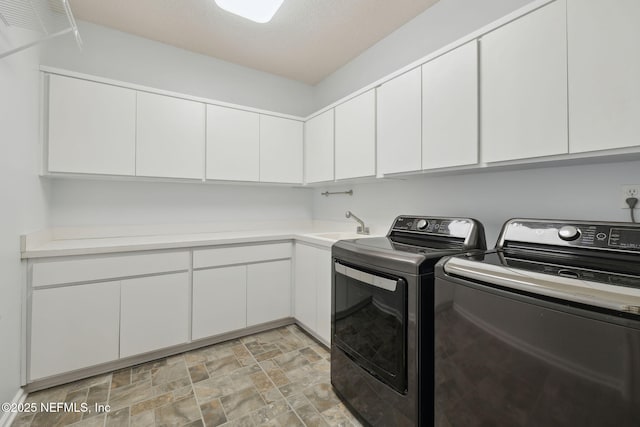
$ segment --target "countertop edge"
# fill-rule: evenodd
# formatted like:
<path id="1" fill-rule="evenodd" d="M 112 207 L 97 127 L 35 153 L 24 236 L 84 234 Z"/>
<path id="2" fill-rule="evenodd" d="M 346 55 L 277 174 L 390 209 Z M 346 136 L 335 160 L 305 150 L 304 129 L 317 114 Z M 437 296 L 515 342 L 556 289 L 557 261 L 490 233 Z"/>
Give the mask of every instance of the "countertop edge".
<path id="1" fill-rule="evenodd" d="M 203 240 L 178 240 L 169 242 L 149 243 L 131 243 L 115 244 L 111 246 L 93 246 L 53 249 L 34 249 L 21 251 L 21 259 L 26 260 L 33 259 L 88 255 L 95 255 L 158 250 L 200 248 L 214 246 L 270 242 L 291 240 L 298 241 L 320 247 L 330 248 L 337 240 L 314 236 L 308 232 L 292 232 L 288 233 L 260 234 L 253 235 L 249 234 L 243 236 L 214 238 Z"/>

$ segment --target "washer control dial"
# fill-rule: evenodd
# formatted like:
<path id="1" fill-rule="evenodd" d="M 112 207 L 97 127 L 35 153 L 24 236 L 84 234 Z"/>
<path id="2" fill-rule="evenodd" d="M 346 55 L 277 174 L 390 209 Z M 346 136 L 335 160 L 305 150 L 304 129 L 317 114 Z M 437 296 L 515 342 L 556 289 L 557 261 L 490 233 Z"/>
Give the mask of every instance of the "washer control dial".
<path id="1" fill-rule="evenodd" d="M 568 241 L 572 241 L 578 239 L 580 236 L 580 230 L 576 227 L 571 225 L 567 225 L 562 227 L 558 230 L 558 236 L 563 240 Z"/>
<path id="2" fill-rule="evenodd" d="M 428 225 L 428 221 L 424 219 L 421 219 L 417 222 L 416 227 L 419 230 L 424 230 Z"/>

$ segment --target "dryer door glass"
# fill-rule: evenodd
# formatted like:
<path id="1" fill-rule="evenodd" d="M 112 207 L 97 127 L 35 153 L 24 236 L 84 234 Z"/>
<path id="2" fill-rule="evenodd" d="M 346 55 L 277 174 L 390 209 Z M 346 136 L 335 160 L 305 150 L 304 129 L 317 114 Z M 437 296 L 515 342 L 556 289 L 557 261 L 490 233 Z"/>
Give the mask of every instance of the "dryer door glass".
<path id="1" fill-rule="evenodd" d="M 401 278 L 363 270 L 356 266 L 334 263 L 334 314 L 333 319 L 334 343 L 355 362 L 400 393 L 405 393 L 407 386 L 406 363 L 407 342 L 406 338 L 407 316 L 407 282 Z"/>

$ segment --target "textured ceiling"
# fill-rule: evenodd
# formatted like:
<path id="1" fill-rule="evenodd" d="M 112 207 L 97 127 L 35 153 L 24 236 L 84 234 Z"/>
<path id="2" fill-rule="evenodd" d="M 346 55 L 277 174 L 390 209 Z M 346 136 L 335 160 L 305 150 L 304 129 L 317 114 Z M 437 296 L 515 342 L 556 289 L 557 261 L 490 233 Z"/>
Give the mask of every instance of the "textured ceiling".
<path id="1" fill-rule="evenodd" d="M 315 84 L 438 1 L 434 0 L 285 0 L 281 8 L 268 24 L 257 24 L 222 10 L 211 0 L 70 0 L 76 18 L 228 61 L 310 84 Z"/>

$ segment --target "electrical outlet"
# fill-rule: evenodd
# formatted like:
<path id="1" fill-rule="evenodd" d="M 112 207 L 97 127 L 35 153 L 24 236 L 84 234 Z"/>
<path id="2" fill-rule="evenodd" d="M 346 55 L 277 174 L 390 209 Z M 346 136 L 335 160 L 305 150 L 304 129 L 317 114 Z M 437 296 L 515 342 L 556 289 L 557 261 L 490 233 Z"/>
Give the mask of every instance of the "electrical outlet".
<path id="1" fill-rule="evenodd" d="M 634 185 L 630 184 L 628 185 L 622 185 L 621 188 L 622 189 L 621 196 L 621 207 L 625 209 L 630 209 L 626 202 L 626 199 L 630 197 L 635 197 L 640 199 L 640 184 L 636 184 Z"/>

